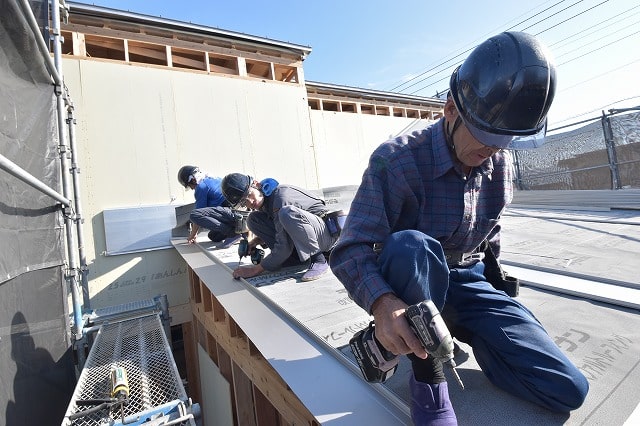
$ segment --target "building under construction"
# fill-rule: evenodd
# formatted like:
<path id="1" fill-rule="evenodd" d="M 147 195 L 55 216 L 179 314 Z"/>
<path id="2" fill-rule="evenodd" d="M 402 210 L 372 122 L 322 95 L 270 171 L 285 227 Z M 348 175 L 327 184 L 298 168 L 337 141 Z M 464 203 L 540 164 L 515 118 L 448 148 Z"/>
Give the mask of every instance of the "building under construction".
<path id="1" fill-rule="evenodd" d="M 196 244 L 186 244 L 192 196 L 175 179 L 181 165 L 194 164 L 216 176 L 241 171 L 254 176 L 269 177 L 318 192 L 331 207 L 348 209 L 372 149 L 390 137 L 420 129 L 442 116 L 443 100 L 306 81 L 303 66 L 311 47 L 151 16 L 64 1 L 3 0 L 0 21 L 0 106 L 0 212 L 2 243 L 0 267 L 0 329 L 1 425 L 201 424 L 206 425 L 410 425 L 406 383 L 410 368 L 404 359 L 393 377 L 382 385 L 364 381 L 347 344 L 352 335 L 367 326 L 371 317 L 353 302 L 332 273 L 310 284 L 299 281 L 304 269 L 294 268 L 245 280 L 233 280 L 231 272 L 240 262 L 236 247 L 220 248 L 201 233 Z M 456 361 L 466 389 L 449 388 L 460 424 L 633 424 L 640 421 L 640 326 L 640 282 L 635 265 L 640 251 L 640 121 L 638 111 L 611 111 L 570 133 L 553 135 L 542 151 L 516 153 L 518 191 L 513 205 L 504 215 L 503 265 L 523 282 L 519 299 L 533 310 L 558 344 L 589 379 L 591 390 L 583 407 L 567 415 L 552 413 L 497 389 L 482 374 L 470 347 L 462 343 Z"/>

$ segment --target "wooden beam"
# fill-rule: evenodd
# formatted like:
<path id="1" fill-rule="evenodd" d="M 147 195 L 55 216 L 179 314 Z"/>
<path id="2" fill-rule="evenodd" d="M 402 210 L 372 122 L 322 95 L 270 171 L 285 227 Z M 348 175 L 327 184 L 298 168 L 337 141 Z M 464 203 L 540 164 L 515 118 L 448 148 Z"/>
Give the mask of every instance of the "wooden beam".
<path id="1" fill-rule="evenodd" d="M 86 52 L 85 37 L 83 33 L 73 32 L 71 33 L 72 49 L 73 55 L 78 56 L 86 56 Z"/>
<path id="2" fill-rule="evenodd" d="M 129 50 L 130 54 L 134 54 L 140 56 L 154 59 L 162 64 L 167 65 L 167 52 L 165 46 L 157 46 L 147 45 L 141 44 L 137 42 L 129 41 Z"/>
<path id="3" fill-rule="evenodd" d="M 188 394 L 194 402 L 201 403 L 201 394 L 199 376 L 200 378 L 196 342 L 192 323 L 189 322 L 182 325 L 182 330 L 184 346 Z"/>
<path id="4" fill-rule="evenodd" d="M 126 39 L 124 39 L 124 61 L 126 62 L 130 62 L 129 49 L 128 40 Z"/>
<path id="5" fill-rule="evenodd" d="M 242 77 L 247 77 L 247 68 L 246 59 L 243 57 L 238 57 L 237 60 L 238 71 L 238 75 Z"/>
<path id="6" fill-rule="evenodd" d="M 288 55 L 277 52 L 262 51 L 258 52 L 253 48 L 243 48 L 242 43 L 235 43 L 229 47 L 229 41 L 215 40 L 203 37 L 201 42 L 190 41 L 179 38 L 164 36 L 150 35 L 143 32 L 136 33 L 97 26 L 91 26 L 87 24 L 70 23 L 62 25 L 62 29 L 66 31 L 75 31 L 80 33 L 97 35 L 119 39 L 127 39 L 154 44 L 167 45 L 195 50 L 199 50 L 231 56 L 240 56 L 255 60 L 266 61 L 270 61 L 279 64 L 291 66 L 301 67 L 303 62 L 301 58 L 297 55 Z"/>
<path id="7" fill-rule="evenodd" d="M 247 375 L 234 363 L 232 363 L 233 381 L 233 386 L 235 390 L 235 397 L 238 410 L 237 415 L 237 421 L 239 425 L 246 426 L 257 426 L 256 417 L 256 409 L 253 397 L 253 386 L 251 381 Z"/>
<path id="8" fill-rule="evenodd" d="M 170 45 L 166 45 L 165 48 L 165 62 L 167 66 L 172 67 L 173 65 L 172 50 L 171 52 L 172 48 Z"/>

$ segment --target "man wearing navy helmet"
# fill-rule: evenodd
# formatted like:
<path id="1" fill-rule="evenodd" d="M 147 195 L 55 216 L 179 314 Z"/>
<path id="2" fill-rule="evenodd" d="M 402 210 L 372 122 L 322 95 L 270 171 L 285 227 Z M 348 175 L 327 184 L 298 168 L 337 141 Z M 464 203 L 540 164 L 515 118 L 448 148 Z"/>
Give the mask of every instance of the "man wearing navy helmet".
<path id="1" fill-rule="evenodd" d="M 255 236 L 249 243 L 249 251 L 260 245 L 266 245 L 271 251 L 258 265 L 241 265 L 233 271 L 234 278 L 249 278 L 267 271 L 275 271 L 289 263 L 298 264 L 309 261 L 309 267 L 301 277 L 301 281 L 311 281 L 319 279 L 329 271 L 329 266 L 324 254 L 332 249 L 338 237 L 339 233 L 337 229 L 332 230 L 329 224 L 328 209 L 323 199 L 301 188 L 291 185 L 279 184 L 275 179 L 269 178 L 258 181 L 250 176 L 240 173 L 231 173 L 223 178 L 221 187 L 226 198 L 233 205 L 251 210 L 247 220 L 247 226 Z"/>
<path id="2" fill-rule="evenodd" d="M 413 364 L 410 380 L 412 418 L 417 425 L 457 425 L 441 362 L 428 355 L 402 315 L 408 306 L 429 299 L 438 307 L 452 334 L 472 347 L 478 364 L 491 382 L 507 392 L 555 411 L 566 412 L 581 407 L 589 388 L 586 378 L 567 358 L 528 309 L 506 293 L 494 287 L 488 273 L 489 257 L 484 257 L 487 243 L 497 258 L 500 253 L 500 216 L 513 197 L 513 163 L 509 149 L 537 147 L 543 142 L 546 129 L 546 117 L 554 96 L 556 81 L 555 69 L 544 46 L 532 36 L 521 32 L 504 32 L 481 43 L 451 75 L 450 90 L 441 119 L 423 130 L 382 143 L 372 154 L 338 242 L 332 253 L 329 266 L 357 303 L 374 316 L 376 339 L 387 349 L 397 355 L 407 354 Z"/>
<path id="3" fill-rule="evenodd" d="M 238 241 L 242 236 L 236 234 L 236 220 L 233 212 L 223 194 L 220 187 L 221 179 L 207 175 L 196 166 L 186 165 L 180 168 L 178 172 L 178 181 L 184 188 L 194 190 L 195 205 L 190 214 L 191 230 L 187 240 L 189 244 L 195 243 L 200 227 L 209 230 L 208 237 L 214 242 L 223 242 L 222 247 L 227 247 Z"/>

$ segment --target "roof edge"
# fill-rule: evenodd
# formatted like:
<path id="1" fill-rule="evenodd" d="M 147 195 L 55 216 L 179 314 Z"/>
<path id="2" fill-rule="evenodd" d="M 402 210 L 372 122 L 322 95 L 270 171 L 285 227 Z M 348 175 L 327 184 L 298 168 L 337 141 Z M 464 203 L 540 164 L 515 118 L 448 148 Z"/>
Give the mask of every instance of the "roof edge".
<path id="1" fill-rule="evenodd" d="M 435 103 L 443 106 L 446 101 L 433 97 L 425 97 L 405 94 L 394 92 L 380 91 L 361 88 L 311 81 L 307 80 L 305 83 L 308 89 L 314 89 L 323 92 L 331 92 L 339 94 L 352 95 L 355 93 L 364 98 L 378 99 L 382 98 L 402 102 L 412 102 Z"/>

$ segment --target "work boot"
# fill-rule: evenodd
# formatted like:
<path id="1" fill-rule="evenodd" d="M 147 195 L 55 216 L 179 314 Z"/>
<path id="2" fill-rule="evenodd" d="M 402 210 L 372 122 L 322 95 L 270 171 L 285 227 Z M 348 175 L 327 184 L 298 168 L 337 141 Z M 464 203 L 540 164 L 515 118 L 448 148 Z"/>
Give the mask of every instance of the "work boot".
<path id="1" fill-rule="evenodd" d="M 411 403 L 411 416 L 415 426 L 457 426 L 457 419 L 449 398 L 447 381 L 435 384 L 430 384 L 416 381 L 412 373 L 410 379 Z"/>
<path id="2" fill-rule="evenodd" d="M 322 253 L 319 253 L 313 256 L 312 255 L 310 266 L 301 279 L 303 281 L 312 281 L 318 279 L 324 275 L 329 269 L 329 265 L 326 259 Z"/>

